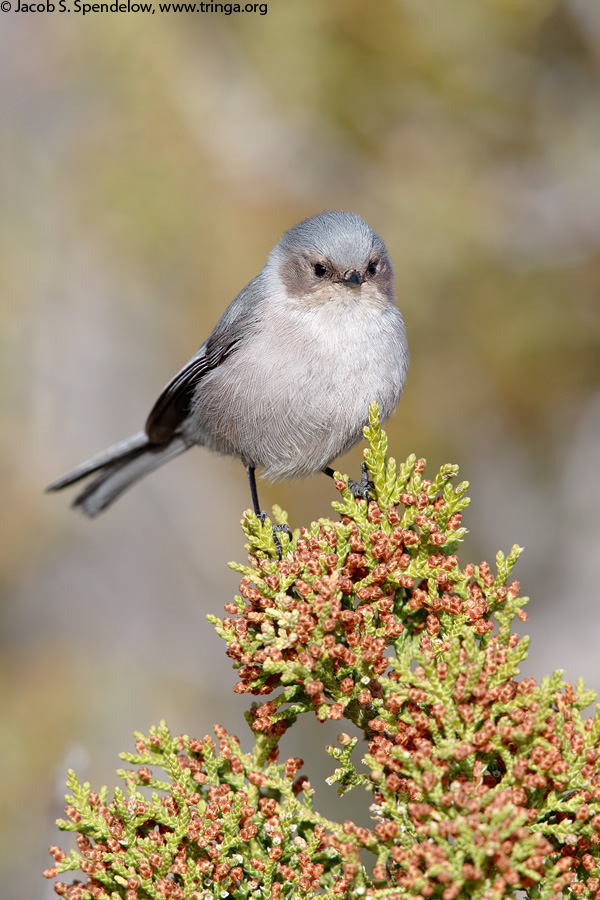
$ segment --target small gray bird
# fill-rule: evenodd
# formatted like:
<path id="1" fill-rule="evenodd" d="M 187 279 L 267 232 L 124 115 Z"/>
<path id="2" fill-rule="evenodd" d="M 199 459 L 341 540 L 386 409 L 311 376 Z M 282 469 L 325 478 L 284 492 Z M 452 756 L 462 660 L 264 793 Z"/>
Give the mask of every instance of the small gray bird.
<path id="1" fill-rule="evenodd" d="M 283 479 L 322 471 L 333 476 L 329 463 L 351 449 L 361 438 L 371 401 L 377 401 L 383 422 L 392 414 L 402 395 L 409 359 L 404 321 L 394 302 L 393 266 L 383 241 L 358 215 L 332 210 L 303 221 L 285 232 L 273 249 L 263 270 L 233 300 L 196 354 L 165 387 L 148 416 L 144 430 L 102 452 L 51 484 L 46 490 L 56 491 L 98 472 L 73 501 L 88 517 L 95 517 L 142 477 L 196 444 L 241 459 L 247 470 L 255 513 L 260 516 L 254 469 L 260 468 L 268 478 Z M 367 488 L 368 476 L 364 468 L 362 482 L 352 483 L 358 494 Z"/>

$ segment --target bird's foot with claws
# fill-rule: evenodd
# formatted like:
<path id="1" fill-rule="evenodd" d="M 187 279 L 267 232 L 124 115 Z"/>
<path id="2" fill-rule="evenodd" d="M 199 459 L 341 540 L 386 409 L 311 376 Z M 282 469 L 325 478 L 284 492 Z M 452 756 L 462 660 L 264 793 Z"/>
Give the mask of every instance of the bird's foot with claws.
<path id="1" fill-rule="evenodd" d="M 360 481 L 356 481 L 352 479 L 348 479 L 348 487 L 355 499 L 364 499 L 368 505 L 371 499 L 368 491 L 374 491 L 375 487 L 373 481 L 369 479 L 369 474 L 366 463 L 364 460 L 361 464 L 361 473 L 362 473 Z"/>
<path id="2" fill-rule="evenodd" d="M 292 540 L 292 534 L 291 530 L 287 524 L 283 523 L 284 524 L 272 524 L 272 529 L 273 537 L 278 559 L 282 560 L 282 548 L 281 543 L 278 537 L 278 533 L 286 533 L 289 539 Z M 266 511 L 263 510 L 259 516 L 260 522 L 264 525 L 267 515 Z"/>

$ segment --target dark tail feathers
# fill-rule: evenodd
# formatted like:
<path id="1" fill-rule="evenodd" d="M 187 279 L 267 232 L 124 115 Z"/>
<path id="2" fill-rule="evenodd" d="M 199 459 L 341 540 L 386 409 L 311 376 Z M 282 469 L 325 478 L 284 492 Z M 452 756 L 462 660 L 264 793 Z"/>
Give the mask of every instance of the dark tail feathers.
<path id="1" fill-rule="evenodd" d="M 73 506 L 81 509 L 83 513 L 92 518 L 96 516 L 113 503 L 119 496 L 147 474 L 187 450 L 190 445 L 180 436 L 176 436 L 167 444 L 151 443 L 144 431 L 133 436 L 107 449 L 55 481 L 47 487 L 46 491 L 57 491 L 77 482 L 96 472 L 100 472 L 75 498 Z"/>

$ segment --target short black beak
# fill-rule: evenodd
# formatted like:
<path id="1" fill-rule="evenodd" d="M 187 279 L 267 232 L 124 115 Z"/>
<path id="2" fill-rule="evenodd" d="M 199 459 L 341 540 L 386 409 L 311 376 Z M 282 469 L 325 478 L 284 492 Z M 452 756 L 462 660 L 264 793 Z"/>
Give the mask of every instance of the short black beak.
<path id="1" fill-rule="evenodd" d="M 362 285 L 363 280 L 357 270 L 351 270 L 345 274 L 344 281 L 355 285 Z"/>

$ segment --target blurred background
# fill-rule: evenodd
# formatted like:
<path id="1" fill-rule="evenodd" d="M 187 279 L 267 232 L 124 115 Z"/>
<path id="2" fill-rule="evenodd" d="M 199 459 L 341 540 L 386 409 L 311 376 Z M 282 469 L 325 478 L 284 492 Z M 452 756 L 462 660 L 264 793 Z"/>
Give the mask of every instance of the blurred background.
<path id="1" fill-rule="evenodd" d="M 221 612 L 238 585 L 226 562 L 245 559 L 239 521 L 250 500 L 243 466 L 195 449 L 148 479 L 97 521 L 89 522 L 67 508 L 73 494 L 43 496 L 43 486 L 76 463 L 140 428 L 160 389 L 203 341 L 230 300 L 259 271 L 278 236 L 298 220 L 332 207 L 361 214 L 384 237 L 396 266 L 398 302 L 407 323 L 412 362 L 404 398 L 389 427 L 392 453 L 424 455 L 433 473 L 442 462 L 457 461 L 472 490 L 462 562 L 488 560 L 517 543 L 527 548 L 516 570 L 529 604 L 531 652 L 522 672 L 540 677 L 558 668 L 600 687 L 598 590 L 600 386 L 600 8 L 596 0 L 426 0 L 334 0 L 269 0 L 267 15 L 0 13 L 0 470 L 1 704 L 0 879 L 7 896 L 51 897 L 53 888 L 40 878 L 48 843 L 68 843 L 56 830 L 68 765 L 96 786 L 116 783 L 117 753 L 132 748 L 131 734 L 166 718 L 172 730 L 202 737 L 217 720 L 251 745 L 243 714 L 248 701 L 231 693 L 236 678 L 204 614 Z M 303 756 L 324 813 L 368 821 L 368 813 L 332 796 L 322 782 L 335 766 L 320 748 L 340 730 L 303 722 L 283 750 Z M 336 492 L 323 477 L 299 483 L 259 486 L 262 505 L 287 507 L 293 528 L 329 513 Z M 360 449 L 340 463 L 344 471 L 358 472 Z"/>

